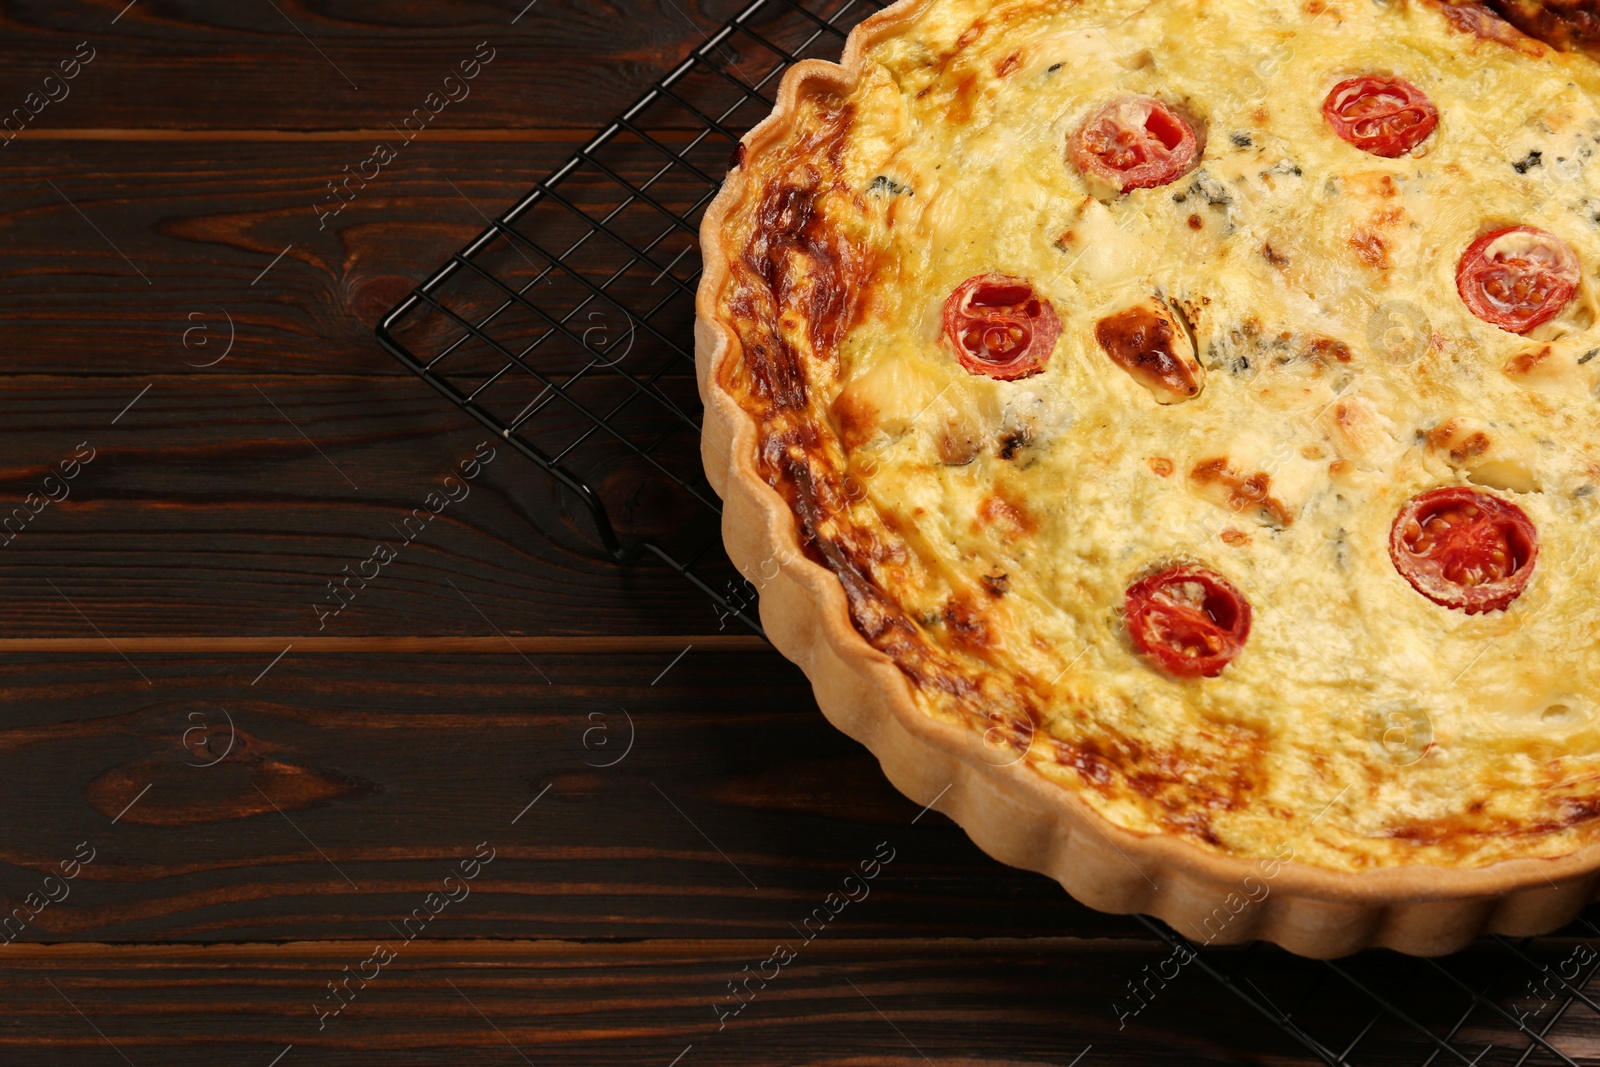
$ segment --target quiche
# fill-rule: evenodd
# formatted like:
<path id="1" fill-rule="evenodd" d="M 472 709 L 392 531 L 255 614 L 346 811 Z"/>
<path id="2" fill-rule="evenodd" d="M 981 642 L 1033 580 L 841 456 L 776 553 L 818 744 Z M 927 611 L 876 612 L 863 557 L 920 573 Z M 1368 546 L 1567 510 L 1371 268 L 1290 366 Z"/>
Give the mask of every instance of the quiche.
<path id="1" fill-rule="evenodd" d="M 696 356 L 707 410 L 703 450 L 733 559 L 756 586 L 773 641 L 808 671 L 827 715 L 872 748 L 904 792 L 948 812 L 996 857 L 1051 874 L 1091 906 L 1159 914 L 1203 941 L 1265 937 L 1318 956 L 1380 943 L 1415 952 L 1442 952 L 1483 930 L 1528 933 L 1565 922 L 1593 893 L 1600 861 L 1600 379 L 1600 67 L 1524 35 L 1483 8 L 1419 0 L 906 0 L 857 27 L 840 66 L 809 60 L 787 73 L 773 117 L 747 136 L 703 225 Z"/>

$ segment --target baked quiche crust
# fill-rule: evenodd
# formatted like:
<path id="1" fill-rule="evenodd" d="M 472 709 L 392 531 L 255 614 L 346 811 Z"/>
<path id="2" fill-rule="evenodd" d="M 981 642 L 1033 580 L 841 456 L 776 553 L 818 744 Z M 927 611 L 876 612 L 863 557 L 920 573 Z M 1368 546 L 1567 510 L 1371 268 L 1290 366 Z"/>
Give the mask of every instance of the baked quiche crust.
<path id="1" fill-rule="evenodd" d="M 1430 2 L 907 0 L 858 26 L 839 65 L 807 60 L 786 74 L 773 116 L 746 137 L 704 224 L 696 330 L 707 472 L 722 497 L 729 555 L 759 590 L 769 637 L 807 672 L 829 719 L 873 750 L 898 788 L 948 813 L 997 859 L 1048 873 L 1093 907 L 1154 913 L 1206 941 L 1264 937 L 1306 954 L 1335 955 L 1372 943 L 1432 954 L 1484 931 L 1529 933 L 1559 925 L 1592 896 L 1600 851 L 1600 564 L 1588 544 L 1600 513 L 1596 270 L 1600 249 L 1600 67 L 1533 41 L 1482 9 Z M 1130 114 L 1161 142 L 1120 171 L 1117 134 Z M 1196 639 L 1172 636 L 1186 596 L 1206 610 Z M 1370 96 L 1404 118 L 1372 135 Z M 1508 291 L 1504 263 L 1534 263 L 1541 272 Z M 1497 555 L 1459 548 L 1492 526 Z"/>

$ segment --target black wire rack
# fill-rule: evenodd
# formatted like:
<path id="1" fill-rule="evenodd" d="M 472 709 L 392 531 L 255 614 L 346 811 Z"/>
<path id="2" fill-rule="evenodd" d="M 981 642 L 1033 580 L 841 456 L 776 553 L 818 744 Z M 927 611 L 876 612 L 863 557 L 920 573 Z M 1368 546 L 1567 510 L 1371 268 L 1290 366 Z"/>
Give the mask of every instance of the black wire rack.
<path id="1" fill-rule="evenodd" d="M 847 31 L 888 0 L 755 0 L 406 298 L 376 328 L 381 345 L 438 391 L 554 477 L 575 520 L 618 565 L 657 560 L 684 576 L 709 596 L 721 619 L 759 632 L 755 590 L 728 565 L 719 535 L 720 503 L 705 479 L 698 449 L 700 414 L 691 341 L 700 216 L 720 186 L 739 136 L 769 112 L 782 70 L 804 57 L 837 58 Z M 1186 961 L 1311 1055 L 1328 1064 L 1511 1065 L 1600 1062 L 1600 1043 L 1560 1033 L 1571 1012 L 1600 1013 L 1600 995 L 1585 992 L 1600 963 L 1600 930 L 1584 921 L 1561 938 L 1488 938 L 1449 960 L 1419 960 L 1379 951 L 1325 964 L 1296 958 L 1266 945 L 1220 950 L 1197 945 L 1156 920 L 1138 920 Z M 1145 975 L 1110 993 L 1130 1006 L 1154 997 L 1166 979 Z"/>

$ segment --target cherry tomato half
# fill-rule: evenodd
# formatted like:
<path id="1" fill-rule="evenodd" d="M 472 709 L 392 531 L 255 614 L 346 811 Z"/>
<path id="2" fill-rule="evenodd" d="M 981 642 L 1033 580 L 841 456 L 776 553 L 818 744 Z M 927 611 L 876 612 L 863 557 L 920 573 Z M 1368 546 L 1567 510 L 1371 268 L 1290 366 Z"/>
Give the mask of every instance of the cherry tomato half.
<path id="1" fill-rule="evenodd" d="M 1089 117 L 1070 139 L 1068 152 L 1074 164 L 1087 176 L 1106 181 L 1120 192 L 1166 185 L 1195 168 L 1201 154 L 1194 129 L 1185 119 L 1156 99 L 1143 96 L 1125 96 L 1110 101 Z"/>
<path id="2" fill-rule="evenodd" d="M 1469 245 L 1458 262 L 1457 285 L 1459 295 L 1473 315 L 1505 331 L 1522 334 L 1558 315 L 1572 299 L 1580 277 L 1580 265 L 1575 252 L 1564 240 L 1542 229 L 1518 225 L 1485 234 Z"/>
<path id="3" fill-rule="evenodd" d="M 1050 301 L 1038 296 L 1028 281 L 998 274 L 972 276 L 953 292 L 943 305 L 944 336 L 955 349 L 962 366 L 970 372 L 1001 380 L 1017 380 L 1043 371 L 1062 329 Z"/>
<path id="4" fill-rule="evenodd" d="M 1397 570 L 1421 594 L 1439 605 L 1472 614 L 1505 609 L 1522 593 L 1531 578 L 1538 555 L 1538 533 L 1533 523 L 1519 507 L 1497 496 L 1470 487 L 1446 487 L 1425 492 L 1412 499 L 1397 516 L 1390 537 L 1390 555 Z"/>
<path id="5" fill-rule="evenodd" d="M 1133 645 L 1166 672 L 1179 677 L 1216 677 L 1241 652 L 1250 633 L 1252 611 L 1249 602 L 1234 586 L 1210 569 L 1185 563 L 1144 578 L 1126 591 L 1125 610 Z"/>
<path id="6" fill-rule="evenodd" d="M 1438 111 L 1422 91 L 1406 80 L 1389 76 L 1367 75 L 1345 80 L 1336 85 L 1325 98 L 1323 112 L 1328 124 L 1341 139 L 1362 150 L 1381 157 L 1392 158 L 1406 153 L 1426 139 L 1437 125 Z"/>

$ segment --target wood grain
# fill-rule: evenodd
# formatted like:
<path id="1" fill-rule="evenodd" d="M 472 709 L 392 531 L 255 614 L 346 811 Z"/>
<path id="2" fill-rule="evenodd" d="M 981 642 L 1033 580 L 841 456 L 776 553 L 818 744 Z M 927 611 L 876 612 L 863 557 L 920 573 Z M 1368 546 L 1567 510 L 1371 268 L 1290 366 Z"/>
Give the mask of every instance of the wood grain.
<path id="1" fill-rule="evenodd" d="M 197 635 L 176 635 L 169 637 L 120 637 L 115 648 L 124 653 L 277 653 L 290 646 L 304 655 L 324 654 L 437 652 L 502 654 L 508 650 L 530 654 L 555 653 L 676 653 L 687 645 L 706 651 L 766 652 L 771 650 L 762 637 L 709 633 L 696 635 L 558 636 L 537 637 L 500 635 L 490 637 L 406 636 L 345 638 L 308 636 L 220 637 Z M 0 638 L 0 654 L 33 653 L 70 653 L 103 656 L 110 646 L 102 638 Z"/>
<path id="2" fill-rule="evenodd" d="M 408 373 L 376 345 L 371 328 L 405 294 L 574 151 L 565 141 L 506 144 L 418 139 L 336 215 L 318 216 L 337 200 L 326 185 L 373 152 L 374 140 L 350 136 L 336 141 L 20 141 L 0 155 L 0 221 L 8 240 L 0 261 L 0 314 L 8 324 L 7 358 L 0 374 L 191 375 L 221 377 L 249 372 L 401 376 Z M 620 199 L 619 186 L 590 169 L 577 174 L 562 189 L 575 205 L 601 216 Z M 678 204 L 704 195 L 706 184 L 680 169 L 658 179 L 652 190 Z M 610 159 L 641 183 L 661 166 L 658 152 L 620 145 Z M 693 310 L 686 294 L 653 321 L 663 334 L 687 336 Z M 522 255 L 503 254 L 505 274 L 519 284 L 533 271 Z M 526 315 L 504 327 L 508 339 L 531 337 L 544 326 Z M 560 315 L 573 306 L 564 292 L 547 292 L 540 299 Z M 648 284 L 657 271 L 640 268 L 645 290 L 658 298 L 667 291 Z M 607 309 L 614 332 L 626 329 L 620 315 Z M 725 141 L 708 155 L 725 164 Z M 588 313 L 578 320 L 586 331 L 598 323 Z"/>
<path id="3" fill-rule="evenodd" d="M 13 946 L 0 965 L 0 1048 L 29 1050 L 59 1064 L 148 1063 L 278 1063 L 427 1064 L 459 1063 L 611 1065 L 974 1065 L 1310 1064 L 1317 1061 L 1282 1032 L 1261 1025 L 1237 999 L 1216 999 L 1211 981 L 1189 969 L 1157 987 L 1136 1017 L 1118 1013 L 1118 985 L 1161 967 L 1168 957 L 1156 946 L 1059 938 L 914 941 L 840 937 L 830 928 L 808 942 L 782 929 L 765 938 L 595 943 L 506 941 L 489 943 L 430 938 L 286 945 L 172 946 Z M 1547 1052 L 1517 1060 L 1531 1040 L 1488 1008 L 1465 1012 L 1472 1001 L 1444 974 L 1424 964 L 1346 966 L 1355 979 L 1382 990 L 1409 981 L 1413 1018 L 1450 1050 L 1373 1007 L 1358 990 L 1323 967 L 1276 953 L 1212 952 L 1209 959 L 1292 1009 L 1299 1026 L 1337 1052 L 1358 1041 L 1360 1065 L 1411 1067 L 1422 1062 L 1550 1063 Z M 1581 1064 L 1600 1056 L 1600 1019 L 1583 1006 L 1557 1021 L 1509 998 L 1491 999 L 1526 1011 L 1531 1027 L 1550 1023 L 1548 1041 Z M 1487 945 L 1451 960 L 1449 974 L 1473 987 L 1505 994 L 1527 968 L 1509 949 Z M 1576 943 L 1552 942 L 1539 962 L 1556 964 Z M 782 969 L 768 964 L 780 942 L 793 956 Z"/>
<path id="4" fill-rule="evenodd" d="M 774 653 L 707 652 L 686 643 L 674 652 L 582 655 L 556 652 L 349 654 L 184 654 L 12 655 L 0 662 L 0 699 L 11 711 L 0 734 L 0 778 L 28 807 L 0 842 L 0 895 L 13 908 L 83 840 L 99 851 L 64 902 L 45 909 L 20 940 L 226 940 L 381 936 L 408 915 L 454 864 L 486 839 L 500 855 L 466 907 L 448 915 L 451 936 L 541 937 L 762 936 L 800 918 L 885 840 L 899 855 L 875 886 L 885 906 L 851 919 L 854 936 L 970 936 L 1143 932 L 1128 920 L 1087 912 L 1047 879 L 997 866 L 936 812 L 925 815 L 888 785 L 871 756 L 821 719 L 803 676 Z"/>
<path id="5" fill-rule="evenodd" d="M 666 4 L 626 0 L 590 3 L 579 0 L 459 0 L 446 6 L 409 0 L 281 0 L 273 4 L 221 4 L 198 0 L 93 0 L 22 0 L 7 4 L 0 51 L 5 107 L 16 105 L 84 41 L 91 41 L 98 55 L 71 83 L 71 96 L 44 109 L 36 121 L 53 126 L 192 128 L 255 126 L 306 129 L 377 127 L 400 120 L 485 40 L 498 55 L 474 82 L 460 109 L 476 126 L 515 127 L 529 124 L 531 102 L 537 101 L 539 125 L 595 128 L 704 39 L 706 33 L 744 6 L 743 0 L 679 0 Z"/>
<path id="6" fill-rule="evenodd" d="M 475 456 L 487 435 L 419 382 L 410 379 L 240 375 L 134 379 L 12 378 L 0 399 L 8 450 L 0 471 L 0 519 L 12 516 L 35 493 L 37 514 L 4 530 L 0 636 L 78 638 L 193 634 L 357 636 L 423 634 L 471 636 L 736 633 L 695 588 L 659 563 L 619 568 L 597 548 L 586 519 L 545 474 L 501 444 L 476 479 L 462 486 L 459 465 Z M 599 445 L 583 451 L 583 464 L 634 531 L 679 546 L 717 543 L 715 516 L 688 498 L 651 483 Z M 38 506 L 58 467 L 85 442 L 97 453 L 69 484 L 65 501 Z M 467 496 L 422 524 L 413 511 L 445 491 Z M 363 587 L 360 578 L 378 543 L 392 547 L 397 556 Z M 680 470 L 698 465 L 691 434 L 676 439 Z M 556 419 L 550 434 L 569 441 L 579 432 L 573 421 Z M 113 426 L 117 414 L 151 383 L 153 387 Z"/>
<path id="7" fill-rule="evenodd" d="M 371 325 L 419 276 L 478 231 L 481 211 L 498 212 L 570 149 L 566 144 L 519 146 L 531 155 L 508 169 L 503 146 L 476 143 L 416 144 L 385 178 L 318 232 L 312 207 L 325 180 L 361 143 L 22 143 L 0 159 L 0 205 L 17 253 L 0 259 L 8 281 L 0 306 L 15 344 L 5 370 L 14 383 L 0 403 L 11 446 L 0 487 L 15 509 L 67 450 L 88 439 L 106 454 L 67 503 L 46 511 L 7 549 L 18 568 L 0 635 L 86 637 L 85 617 L 107 634 L 183 634 L 201 617 L 238 635 L 310 633 L 322 620 L 311 605 L 421 500 L 482 435 L 374 344 Z M 479 607 L 507 634 L 697 632 L 726 625 L 689 586 L 663 570 L 620 571 L 598 556 L 585 517 L 537 471 L 513 457 L 488 475 L 501 517 L 462 538 L 465 509 L 435 526 L 375 592 L 338 619 L 339 634 L 484 633 Z M 687 552 L 715 541 L 714 524 L 593 441 L 576 458 L 638 536 L 688 530 Z M 590 170 L 562 186 L 574 203 L 599 217 L 613 202 L 617 187 Z M 480 345 L 454 354 L 447 369 L 470 389 L 505 363 Z M 498 383 L 491 398 L 504 419 L 513 418 L 543 386 L 525 375 Z M 691 307 L 684 290 L 651 324 L 661 337 L 687 336 Z M 540 418 L 539 440 L 556 453 L 583 433 L 581 420 Z M 699 462 L 690 422 L 671 443 L 672 469 L 698 479 Z M 670 351 L 647 336 L 624 369 L 641 377 L 660 370 Z M 541 367 L 569 372 L 589 357 L 568 346 L 540 349 Z M 496 336 L 528 339 L 549 326 L 526 314 L 502 318 Z M 578 319 L 585 334 L 628 320 L 603 303 Z M 688 200 L 704 185 L 669 175 L 653 187 L 660 195 Z M 661 384 L 694 411 L 694 389 L 685 365 Z M 655 156 L 622 148 L 612 161 L 639 178 Z M 498 250 L 508 277 L 532 273 L 524 251 Z M 442 294 L 454 308 L 482 307 L 483 295 L 454 286 Z M 482 579 L 458 572 L 496 558 L 486 604 Z M 576 307 L 579 297 L 544 287 L 551 307 Z M 75 567 L 82 570 L 57 596 L 45 583 Z M 638 269 L 628 283 L 647 293 L 659 278 Z M 636 439 L 653 440 L 663 427 L 645 418 Z M 528 585 L 568 585 L 567 594 L 529 592 Z M 615 401 L 596 390 L 585 398 L 602 411 Z M 419 580 L 433 605 L 408 604 Z M 417 343 L 425 350 L 438 316 Z M 386 499 L 374 511 L 362 493 Z"/>
<path id="8" fill-rule="evenodd" d="M 485 1063 L 490 1064 L 817 1064 L 1067 1064 L 1092 1045 L 1081 1065 L 1225 1061 L 1224 1049 L 1277 1054 L 1284 1065 L 1308 1062 L 1268 1034 L 1222 1037 L 1245 1020 L 1234 1010 L 1208 1019 L 1193 1001 L 1200 984 L 1175 989 L 1161 1018 L 1119 1034 L 1104 979 L 1159 959 L 1155 949 L 1051 939 L 968 943 L 829 940 L 825 934 L 806 945 L 763 991 L 754 979 L 749 1006 L 719 1027 L 717 1011 L 735 1003 L 726 986 L 771 956 L 773 938 L 624 944 L 412 941 L 364 989 L 359 985 L 338 1016 L 325 1017 L 329 982 L 361 964 L 373 947 L 363 944 L 128 948 L 108 946 L 27 947 L 7 956 L 0 968 L 0 1048 L 29 1048 L 63 1064 L 115 1062 L 118 1050 L 136 1064 L 266 1063 L 293 1043 L 279 1067 L 300 1063 L 405 1064 Z M 1063 1005 L 1075 1005 L 1073 1023 L 1062 1026 Z"/>

